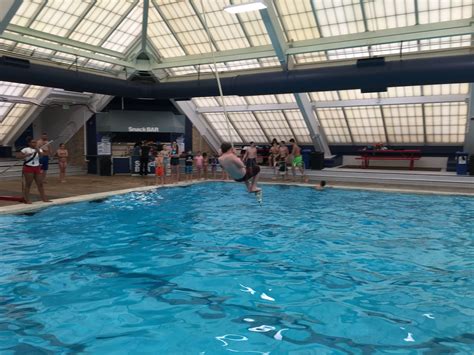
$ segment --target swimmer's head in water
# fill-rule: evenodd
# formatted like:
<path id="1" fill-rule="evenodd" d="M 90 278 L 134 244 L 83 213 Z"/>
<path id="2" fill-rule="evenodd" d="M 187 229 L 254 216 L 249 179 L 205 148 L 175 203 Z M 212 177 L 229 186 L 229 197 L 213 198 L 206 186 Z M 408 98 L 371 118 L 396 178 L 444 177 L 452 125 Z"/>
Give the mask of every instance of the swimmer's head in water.
<path id="1" fill-rule="evenodd" d="M 325 182 L 324 180 L 320 182 L 320 187 L 322 187 L 326 186 L 326 180 Z"/>
<path id="2" fill-rule="evenodd" d="M 222 153 L 225 153 L 229 151 L 232 147 L 232 145 L 228 142 L 223 142 L 221 145 L 221 149 Z"/>

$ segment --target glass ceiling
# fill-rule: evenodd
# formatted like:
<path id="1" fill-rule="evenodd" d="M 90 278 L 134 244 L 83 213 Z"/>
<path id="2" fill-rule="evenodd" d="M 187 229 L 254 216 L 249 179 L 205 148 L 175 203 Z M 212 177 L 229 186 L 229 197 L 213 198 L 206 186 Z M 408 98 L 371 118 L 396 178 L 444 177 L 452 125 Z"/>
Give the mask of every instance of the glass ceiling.
<path id="1" fill-rule="evenodd" d="M 143 10 L 143 0 L 91 0 L 75 1 L 53 0 L 23 0 L 22 4 L 4 33 L 23 37 L 29 44 L 0 38 L 0 51 L 20 54 L 25 56 L 115 75 L 123 73 L 124 66 L 115 64 L 119 61 L 129 61 L 139 48 Z M 285 39 L 291 46 L 294 42 L 437 23 L 473 18 L 474 0 L 272 0 Z M 242 51 L 263 46 L 271 46 L 270 38 L 259 11 L 233 15 L 223 11 L 224 6 L 248 2 L 245 0 L 150 0 L 147 39 L 157 62 L 197 55 L 207 55 L 212 51 Z M 379 140 L 396 144 L 461 143 L 464 138 L 467 104 L 461 102 L 417 103 L 401 105 L 342 107 L 314 107 L 314 115 L 324 129 L 330 143 L 368 143 Z M 227 97 L 227 105 L 295 104 L 295 108 L 267 111 L 230 112 L 229 117 L 234 140 L 266 142 L 275 136 L 280 139 L 296 138 L 300 143 L 311 143 L 309 133 L 302 115 L 292 95 L 268 95 L 253 97 Z M 396 55 L 424 51 L 434 51 L 452 48 L 472 47 L 472 35 L 461 35 L 338 49 L 290 55 L 296 64 L 316 63 L 381 55 Z M 468 84 L 390 88 L 384 93 L 361 94 L 358 90 L 307 93 L 311 102 L 334 102 L 343 100 L 382 99 L 467 94 Z M 272 55 L 264 58 L 238 59 L 218 63 L 218 70 L 223 72 L 281 66 L 278 58 Z M 3 101 L 0 112 L 0 141 L 12 125 L 30 110 L 28 105 Z M 214 71 L 209 64 L 179 66 L 163 69 L 169 77 L 208 73 Z M 12 97 L 27 97 L 35 88 L 8 83 L 1 83 L 0 94 Z M 227 120 L 222 113 L 205 113 L 203 115 L 223 139 L 227 137 Z M 214 98 L 202 98 L 193 100 L 200 107 L 217 107 L 222 105 Z M 87 52 L 87 57 L 66 52 L 71 48 Z M 205 21 L 210 29 L 211 47 L 205 31 Z M 34 43 L 55 48 L 44 48 Z"/>
<path id="2" fill-rule="evenodd" d="M 362 94 L 359 90 L 346 90 L 308 93 L 309 99 L 313 104 L 314 119 L 318 121 L 328 139 L 328 144 L 371 144 L 380 142 L 390 144 L 462 144 L 465 138 L 467 119 L 467 105 L 465 100 L 453 102 L 443 102 L 443 96 L 454 95 L 468 95 L 469 84 L 447 84 L 389 88 L 387 92 Z M 310 132 L 292 94 L 236 97 L 232 96 L 225 97 L 232 135 L 233 143 L 247 143 L 252 142 L 268 144 L 274 137 L 281 141 L 295 138 L 299 144 L 311 144 Z M 384 99 L 408 98 L 417 98 L 421 103 L 378 105 L 376 100 L 372 105 L 336 107 L 347 100 Z M 226 118 L 222 112 L 217 113 L 203 112 L 202 115 L 223 140 L 229 140 Z M 219 96 L 192 99 L 198 108 L 204 111 L 222 107 Z M 233 111 L 233 107 L 239 109 L 250 105 L 267 105 L 267 107 L 260 106 L 259 110 L 252 110 L 243 112 Z M 278 104 L 289 104 L 295 104 L 295 109 L 278 109 Z M 435 96 L 440 102 L 430 102 L 422 103 L 424 97 Z M 317 107 L 318 102 L 325 103 L 326 108 Z"/>

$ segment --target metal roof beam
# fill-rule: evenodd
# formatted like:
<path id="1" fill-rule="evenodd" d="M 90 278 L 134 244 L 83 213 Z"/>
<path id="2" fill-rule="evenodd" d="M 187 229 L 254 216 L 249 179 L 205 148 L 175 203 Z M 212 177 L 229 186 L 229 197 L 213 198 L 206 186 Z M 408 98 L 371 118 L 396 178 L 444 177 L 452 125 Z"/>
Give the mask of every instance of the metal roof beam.
<path id="1" fill-rule="evenodd" d="M 311 106 L 317 109 L 345 107 L 370 106 L 413 104 L 435 103 L 446 102 L 464 102 L 469 99 L 469 95 L 465 94 L 453 94 L 451 95 L 414 96 L 403 97 L 387 98 L 359 99 L 351 100 L 320 101 L 310 102 Z M 273 104 L 238 105 L 226 106 L 227 112 L 241 112 L 264 111 L 291 110 L 298 109 L 299 107 L 297 103 L 277 103 Z M 198 113 L 219 113 L 224 111 L 222 107 L 198 107 L 196 109 Z"/>
<path id="2" fill-rule="evenodd" d="M 26 44 L 37 47 L 48 49 L 55 51 L 60 52 L 104 62 L 126 67 L 134 67 L 134 64 L 120 59 L 111 58 L 109 57 L 83 50 L 59 45 L 54 43 L 45 42 L 37 39 L 26 37 L 21 35 L 8 33 L 4 33 L 1 37 L 5 39 Z"/>
<path id="3" fill-rule="evenodd" d="M 266 29 L 269 36 L 276 55 L 281 65 L 285 70 L 288 69 L 288 58 L 286 54 L 288 47 L 283 30 L 281 27 L 277 10 L 272 1 L 267 1 L 267 7 L 259 11 Z"/>
<path id="4" fill-rule="evenodd" d="M 414 96 L 390 98 L 357 99 L 355 100 L 326 101 L 312 102 L 313 107 L 318 109 L 323 108 L 352 107 L 359 106 L 374 106 L 389 105 L 412 104 L 437 103 L 442 102 L 460 102 L 468 100 L 468 95 L 462 94 L 457 95 L 444 95 L 422 96 Z"/>
<path id="5" fill-rule="evenodd" d="M 316 150 L 323 152 L 325 157 L 331 157 L 331 152 L 328 143 L 327 137 L 322 126 L 320 124 L 315 112 L 309 99 L 307 94 L 298 93 L 293 95 L 294 96 L 310 134 L 310 137 Z"/>
<path id="6" fill-rule="evenodd" d="M 471 34 L 474 34 L 474 21 L 471 19 L 463 20 L 447 21 L 439 23 L 412 26 L 376 31 L 365 32 L 340 36 L 325 37 L 312 40 L 298 41 L 292 43 L 285 51 L 285 57 L 297 54 L 323 51 L 356 47 L 400 42 L 433 38 Z M 272 46 L 266 45 L 234 50 L 219 51 L 215 54 L 217 62 L 221 62 L 241 60 L 255 59 L 267 57 L 272 57 L 276 54 Z M 186 66 L 201 64 L 209 64 L 213 61 L 211 53 L 201 55 L 186 56 L 164 59 L 158 64 L 152 69 L 161 69 L 173 67 Z M 409 53 L 403 55 L 409 55 Z"/>
<path id="7" fill-rule="evenodd" d="M 2 0 L 0 3 L 0 34 L 4 33 L 3 32 L 7 27 L 13 18 L 20 7 L 23 1 L 21 0 Z"/>
<path id="8" fill-rule="evenodd" d="M 80 50 L 90 51 L 93 52 L 122 59 L 125 57 L 122 53 L 97 46 L 92 45 L 60 36 L 54 35 L 24 27 L 11 24 L 5 29 L 10 32 L 14 32 L 15 34 L 32 37 L 46 41 L 54 42 L 55 44 L 68 46 L 76 48 Z M 8 39 L 9 33 L 2 33 L 1 37 Z M 40 46 L 39 44 L 38 47 L 52 49 L 44 46 L 50 43 L 45 42 Z M 15 39 L 17 42 L 29 44 L 21 40 Z M 63 49 L 59 51 L 65 52 Z"/>

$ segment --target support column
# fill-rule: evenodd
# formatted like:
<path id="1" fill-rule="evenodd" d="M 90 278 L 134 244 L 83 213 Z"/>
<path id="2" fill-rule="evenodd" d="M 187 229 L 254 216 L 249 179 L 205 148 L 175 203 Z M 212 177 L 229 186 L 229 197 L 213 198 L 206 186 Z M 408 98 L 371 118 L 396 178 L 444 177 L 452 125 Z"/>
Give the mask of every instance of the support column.
<path id="1" fill-rule="evenodd" d="M 311 139 L 316 150 L 323 152 L 325 157 L 330 157 L 331 155 L 330 149 L 327 140 L 326 136 L 322 127 L 320 126 L 307 94 L 297 93 L 299 94 L 294 94 L 296 101 L 301 112 L 310 134 Z"/>
<path id="2" fill-rule="evenodd" d="M 171 101 L 180 112 L 188 117 L 188 118 L 196 128 L 209 145 L 217 152 L 219 150 L 221 142 L 219 138 L 215 134 L 212 129 L 207 122 L 203 119 L 201 115 L 197 113 L 196 107 L 192 101 L 175 101 L 173 98 Z"/>

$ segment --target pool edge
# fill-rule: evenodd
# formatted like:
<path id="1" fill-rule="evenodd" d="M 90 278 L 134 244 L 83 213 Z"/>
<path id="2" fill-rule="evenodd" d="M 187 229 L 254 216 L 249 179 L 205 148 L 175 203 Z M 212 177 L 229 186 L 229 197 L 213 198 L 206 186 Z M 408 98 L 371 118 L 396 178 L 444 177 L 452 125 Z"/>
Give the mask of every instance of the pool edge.
<path id="1" fill-rule="evenodd" d="M 163 185 L 156 185 L 144 186 L 118 190 L 74 196 L 56 199 L 51 202 L 46 203 L 41 201 L 28 205 L 23 204 L 0 207 L 0 215 L 11 214 L 17 214 L 36 211 L 53 206 L 62 205 L 73 203 L 91 201 L 101 199 L 133 192 L 140 192 L 153 190 L 163 188 L 188 186 L 196 184 L 214 182 L 235 183 L 234 181 L 228 180 L 196 180 L 198 181 L 181 182 L 173 184 Z M 327 189 L 362 190 L 395 193 L 438 195 L 469 196 L 474 198 L 474 193 L 464 192 L 433 191 L 427 190 L 404 189 L 375 187 L 351 186 L 337 185 L 327 187 Z M 314 187 L 316 184 L 308 183 L 285 182 L 271 181 L 262 181 L 258 184 L 267 185 L 280 185 L 306 187 Z"/>

